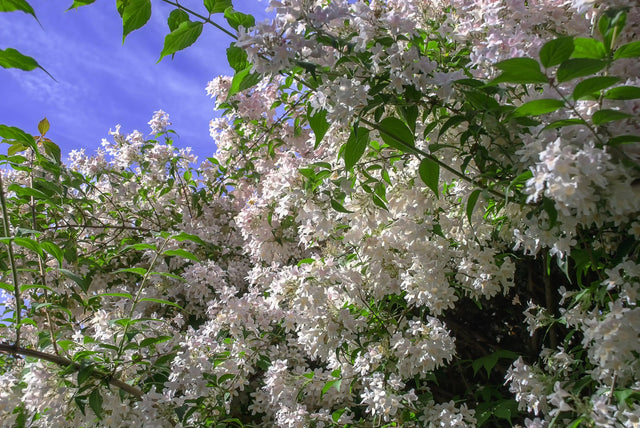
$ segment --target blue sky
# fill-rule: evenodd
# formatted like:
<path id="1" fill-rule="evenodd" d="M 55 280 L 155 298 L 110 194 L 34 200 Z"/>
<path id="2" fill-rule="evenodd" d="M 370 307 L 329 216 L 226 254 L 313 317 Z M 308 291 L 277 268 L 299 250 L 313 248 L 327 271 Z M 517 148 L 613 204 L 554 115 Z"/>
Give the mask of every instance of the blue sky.
<path id="1" fill-rule="evenodd" d="M 146 26 L 129 34 L 123 45 L 122 40 L 122 25 L 113 0 L 97 0 L 94 4 L 65 12 L 73 0 L 30 0 L 42 27 L 31 16 L 21 12 L 0 13 L 0 49 L 11 47 L 34 58 L 56 78 L 57 83 L 40 70 L 30 72 L 0 68 L 0 124 L 19 127 L 35 135 L 38 123 L 45 115 L 52 126 L 47 136 L 60 146 L 64 155 L 73 149 L 84 148 L 90 153 L 100 146 L 101 141 L 116 124 L 122 125 L 123 133 L 137 129 L 146 135 L 149 131 L 147 123 L 156 110 L 161 109 L 169 113 L 173 128 L 180 135 L 175 144 L 181 147 L 190 146 L 201 160 L 212 154 L 215 146 L 208 133 L 208 122 L 214 116 L 213 101 L 204 93 L 207 82 L 218 75 L 231 74 L 225 52 L 232 39 L 212 26 L 206 25 L 200 39 L 186 50 L 178 52 L 173 61 L 169 56 L 156 65 L 168 30 L 166 20 L 173 7 L 157 0 L 153 0 L 152 16 Z M 234 9 L 251 14 L 260 22 L 269 16 L 264 10 L 268 5 L 268 1 L 234 0 Z M 201 1 L 185 0 L 180 3 L 199 12 L 205 11 Z M 216 19 L 220 23 L 229 28 L 221 19 Z"/>

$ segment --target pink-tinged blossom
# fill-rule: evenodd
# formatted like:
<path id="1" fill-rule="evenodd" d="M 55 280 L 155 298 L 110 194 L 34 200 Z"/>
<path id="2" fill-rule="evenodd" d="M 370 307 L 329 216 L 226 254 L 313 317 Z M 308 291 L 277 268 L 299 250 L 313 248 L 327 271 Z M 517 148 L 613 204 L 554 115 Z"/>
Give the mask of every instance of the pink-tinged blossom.
<path id="1" fill-rule="evenodd" d="M 151 134 L 158 134 L 166 132 L 168 126 L 172 124 L 169 120 L 169 115 L 161 110 L 155 112 L 153 117 L 148 123 L 151 129 Z"/>

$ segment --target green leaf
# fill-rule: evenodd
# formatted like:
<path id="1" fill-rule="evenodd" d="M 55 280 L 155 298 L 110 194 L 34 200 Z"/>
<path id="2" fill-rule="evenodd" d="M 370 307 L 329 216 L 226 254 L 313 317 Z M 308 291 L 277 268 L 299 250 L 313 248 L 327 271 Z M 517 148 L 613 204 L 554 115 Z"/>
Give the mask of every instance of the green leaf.
<path id="1" fill-rule="evenodd" d="M 13 285 L 4 282 L 0 282 L 0 289 L 2 289 L 8 292 L 13 293 L 15 289 Z"/>
<path id="2" fill-rule="evenodd" d="M 121 253 L 127 250 L 132 249 L 137 251 L 148 250 L 156 250 L 156 245 L 152 244 L 142 243 L 137 243 L 139 244 L 135 244 L 127 245 L 120 250 L 119 252 Z"/>
<path id="3" fill-rule="evenodd" d="M 180 242 L 188 241 L 196 243 L 202 245 L 207 245 L 205 241 L 203 241 L 199 236 L 192 234 L 190 234 L 183 232 L 180 233 L 175 235 L 170 236 L 171 239 Z"/>
<path id="4" fill-rule="evenodd" d="M 142 298 L 141 297 L 140 302 L 146 301 L 175 307 L 181 310 L 185 310 L 182 307 L 175 303 L 167 300 L 162 299 L 150 298 Z"/>
<path id="5" fill-rule="evenodd" d="M 307 258 L 300 260 L 297 264 L 298 268 L 299 267 L 305 264 L 311 264 L 315 262 L 316 261 L 312 258 Z M 311 372 L 312 374 L 314 373 L 312 372 Z"/>
<path id="6" fill-rule="evenodd" d="M 61 151 L 59 146 L 48 139 L 44 139 L 42 142 L 46 154 L 50 156 L 50 158 L 58 164 L 61 164 Z"/>
<path id="7" fill-rule="evenodd" d="M 558 68 L 556 74 L 558 83 L 569 81 L 576 78 L 594 74 L 603 69 L 607 65 L 606 61 L 587 58 L 574 58 L 563 62 Z"/>
<path id="8" fill-rule="evenodd" d="M 77 374 L 77 383 L 78 387 L 81 387 L 91 376 L 94 370 L 93 366 L 89 364 L 84 364 L 86 365 L 82 365 Z"/>
<path id="9" fill-rule="evenodd" d="M 228 94 L 228 98 L 238 93 L 255 85 L 261 80 L 262 76 L 257 73 L 251 73 L 252 66 L 249 66 L 243 70 L 239 71 L 234 74 Z"/>
<path id="10" fill-rule="evenodd" d="M 225 12 L 226 9 L 232 7 L 232 0 L 204 0 L 204 4 L 207 10 L 210 14 L 221 13 Z"/>
<path id="11" fill-rule="evenodd" d="M 25 292 L 29 290 L 46 290 L 52 292 L 53 292 L 53 289 L 47 286 L 39 284 L 25 284 L 20 287 L 20 291 L 24 293 Z M 37 310 L 42 305 L 35 305 L 33 308 Z M 51 305 L 53 306 L 53 304 L 49 303 L 47 303 L 43 304 L 48 306 Z"/>
<path id="12" fill-rule="evenodd" d="M 16 183 L 11 183 L 7 188 L 7 190 L 15 193 L 19 197 L 24 197 L 24 199 L 29 199 L 32 197 L 38 199 L 48 199 L 48 196 L 39 190 L 33 188 L 27 187 L 23 187 Z"/>
<path id="13" fill-rule="evenodd" d="M 88 289 L 90 285 L 90 281 L 83 277 L 69 270 L 61 268 L 57 269 L 57 270 L 65 276 L 77 283 L 85 293 Z"/>
<path id="14" fill-rule="evenodd" d="M 433 191 L 437 198 L 439 198 L 439 193 L 438 188 L 440 168 L 439 164 L 430 157 L 424 157 L 419 166 L 419 173 L 420 177 L 426 186 Z"/>
<path id="15" fill-rule="evenodd" d="M 245 50 L 232 44 L 226 51 L 227 59 L 230 66 L 237 72 L 243 70 L 251 65 L 247 60 L 247 54 Z"/>
<path id="16" fill-rule="evenodd" d="M 175 279 L 179 281 L 185 282 L 186 280 L 182 277 L 178 275 L 167 272 L 150 272 L 150 275 L 157 275 L 164 276 L 170 278 Z"/>
<path id="17" fill-rule="evenodd" d="M 322 389 L 321 394 L 321 398 L 325 394 L 333 387 L 335 387 L 339 392 L 340 388 L 342 379 L 338 379 L 334 380 L 331 380 L 326 383 Z"/>
<path id="18" fill-rule="evenodd" d="M 494 98 L 481 91 L 464 91 L 464 99 L 477 111 L 485 111 L 483 112 L 495 111 L 501 108 L 499 103 Z"/>
<path id="19" fill-rule="evenodd" d="M 142 276 L 146 275 L 147 271 L 148 270 L 140 267 L 136 267 L 134 268 L 125 268 L 117 270 L 113 272 L 114 274 L 121 273 L 131 273 L 136 274 Z"/>
<path id="20" fill-rule="evenodd" d="M 200 22 L 182 21 L 179 26 L 165 37 L 164 46 L 158 61 L 159 63 L 166 55 L 171 55 L 192 45 L 198 38 L 201 35 L 204 23 Z"/>
<path id="21" fill-rule="evenodd" d="M 353 128 L 345 145 L 344 153 L 345 167 L 346 171 L 352 171 L 354 166 L 363 155 L 369 142 L 369 130 L 365 128 L 360 127 L 358 128 Z"/>
<path id="22" fill-rule="evenodd" d="M 528 71 L 540 71 L 540 67 L 539 63 L 535 60 L 531 58 L 525 57 L 521 57 L 517 58 L 508 59 L 497 63 L 494 66 L 502 71 L 517 73 Z"/>
<path id="23" fill-rule="evenodd" d="M 174 9 L 170 14 L 167 20 L 167 23 L 171 33 L 178 28 L 182 22 L 189 21 L 189 17 L 188 13 L 180 9 Z"/>
<path id="24" fill-rule="evenodd" d="M 140 28 L 146 24 L 150 18 L 151 14 L 151 0 L 118 0 L 118 10 L 120 11 L 123 23 L 123 44 L 126 37 L 131 32 Z"/>
<path id="25" fill-rule="evenodd" d="M 609 51 L 613 48 L 617 39 L 621 33 L 626 23 L 626 18 L 627 16 L 626 11 L 619 9 L 607 9 L 601 16 L 598 24 L 598 28 L 603 40 L 605 48 Z"/>
<path id="26" fill-rule="evenodd" d="M 401 151 L 406 152 L 415 153 L 414 147 L 415 145 L 415 137 L 407 125 L 399 119 L 394 117 L 387 117 L 378 124 L 378 128 L 381 137 L 386 144 Z"/>
<path id="27" fill-rule="evenodd" d="M 640 98 L 640 87 L 630 86 L 622 86 L 611 89 L 605 93 L 604 97 L 608 99 L 619 100 L 627 100 L 636 99 Z"/>
<path id="28" fill-rule="evenodd" d="M 607 76 L 598 76 L 596 77 L 588 78 L 583 81 L 578 83 L 574 89 L 572 96 L 575 101 L 583 97 L 591 95 L 599 91 L 615 84 L 621 80 L 617 77 Z"/>
<path id="29" fill-rule="evenodd" d="M 95 2 L 97 0 L 74 0 L 72 5 L 66 10 L 76 9 L 79 7 L 89 5 Z"/>
<path id="30" fill-rule="evenodd" d="M 546 75 L 539 71 L 534 71 L 528 70 L 520 73 L 512 72 L 506 72 L 493 79 L 488 85 L 492 85 L 500 83 L 528 84 L 543 83 L 547 83 L 548 79 Z"/>
<path id="31" fill-rule="evenodd" d="M 170 256 L 174 256 L 183 258 L 198 262 L 200 261 L 199 258 L 192 253 L 186 250 L 182 249 L 170 249 L 172 250 L 167 250 L 162 253 L 163 255 Z"/>
<path id="32" fill-rule="evenodd" d="M 523 58 L 514 58 L 499 62 L 495 66 L 504 73 L 492 80 L 489 84 L 506 83 L 526 84 L 531 83 L 546 83 L 548 80 L 545 74 L 540 71 L 540 66 L 538 62 L 531 58 L 521 57 Z"/>
<path id="33" fill-rule="evenodd" d="M 147 347 L 153 344 L 161 343 L 169 340 L 172 339 L 172 336 L 162 335 L 163 336 L 144 338 L 140 343 L 140 347 Z"/>
<path id="34" fill-rule="evenodd" d="M 540 51 L 540 61 L 544 67 L 549 67 L 557 65 L 569 59 L 574 50 L 574 46 L 573 37 L 561 37 L 544 44 Z"/>
<path id="35" fill-rule="evenodd" d="M 342 204 L 334 199 L 331 199 L 330 203 L 332 208 L 336 211 L 343 213 L 352 213 L 352 211 L 347 210 Z"/>
<path id="36" fill-rule="evenodd" d="M 16 237 L 12 239 L 14 243 L 19 246 L 30 250 L 34 252 L 43 257 L 43 251 L 39 243 L 33 239 L 22 237 Z"/>
<path id="37" fill-rule="evenodd" d="M 530 116 L 534 116 L 549 113 L 557 110 L 564 107 L 564 102 L 560 100 L 554 99 L 540 99 L 525 103 L 514 110 L 513 114 L 515 117 Z"/>
<path id="38" fill-rule="evenodd" d="M 469 221 L 470 225 L 472 222 L 472 217 L 475 206 L 480 195 L 481 191 L 480 189 L 475 189 L 470 195 L 467 201 L 466 211 L 467 217 Z"/>
<path id="39" fill-rule="evenodd" d="M 47 133 L 50 128 L 50 124 L 46 117 L 44 117 L 38 124 L 38 132 L 43 136 Z"/>
<path id="40" fill-rule="evenodd" d="M 106 293 L 102 293 L 95 296 L 96 297 L 120 297 L 128 299 L 133 300 L 133 296 L 132 295 L 128 293 L 112 292 L 108 292 Z"/>
<path id="41" fill-rule="evenodd" d="M 573 40 L 574 46 L 574 50 L 571 56 L 573 58 L 603 59 L 606 58 L 607 54 L 606 48 L 604 46 L 600 41 L 590 38 L 577 38 Z"/>
<path id="42" fill-rule="evenodd" d="M 341 416 L 346 412 L 347 408 L 342 408 L 344 409 L 339 409 L 333 412 L 332 415 L 332 419 L 336 424 L 340 420 Z"/>
<path id="43" fill-rule="evenodd" d="M 542 201 L 542 208 L 547 214 L 549 218 L 549 230 L 553 228 L 556 225 L 557 221 L 558 214 L 553 200 L 549 198 L 544 197 Z"/>
<path id="44" fill-rule="evenodd" d="M 52 242 L 48 241 L 44 241 L 39 244 L 44 250 L 55 258 L 58 262 L 60 267 L 62 266 L 63 262 L 64 252 L 59 246 Z"/>
<path id="45" fill-rule="evenodd" d="M 255 20 L 253 16 L 239 12 L 235 11 L 232 7 L 228 7 L 228 8 L 224 10 L 224 16 L 230 26 L 236 30 L 238 30 L 241 25 L 246 29 L 253 27 L 255 24 Z"/>
<path id="46" fill-rule="evenodd" d="M 7 154 L 10 156 L 15 155 L 16 153 L 24 151 L 28 149 L 29 148 L 21 143 L 15 143 L 10 146 L 7 150 Z"/>
<path id="47" fill-rule="evenodd" d="M 615 110 L 604 109 L 598 111 L 593 114 L 592 118 L 592 122 L 596 125 L 598 125 L 609 122 L 614 121 L 626 119 L 633 116 L 626 113 Z"/>
<path id="48" fill-rule="evenodd" d="M 103 399 L 100 393 L 99 388 L 95 388 L 91 393 L 89 397 L 89 405 L 96 415 L 98 419 L 102 420 L 103 408 L 102 410 Z"/>
<path id="49" fill-rule="evenodd" d="M 314 133 L 315 137 L 315 142 L 314 149 L 318 148 L 324 136 L 329 129 L 330 125 L 326 119 L 327 112 L 323 109 L 319 110 L 313 115 L 311 115 L 311 109 L 310 106 L 307 115 L 308 120 L 310 126 Z"/>
<path id="50" fill-rule="evenodd" d="M 640 41 L 634 41 L 636 42 L 631 42 L 621 46 L 615 51 L 614 55 L 614 59 L 629 58 L 640 57 Z"/>
<path id="51" fill-rule="evenodd" d="M 443 124 L 439 131 L 438 135 L 438 139 L 449 129 L 458 125 L 468 120 L 465 117 L 461 115 L 457 115 L 450 118 Z M 435 150 L 431 148 L 431 145 L 429 150 L 433 151 Z"/>
<path id="52" fill-rule="evenodd" d="M 507 420 L 511 425 L 511 418 L 518 414 L 518 403 L 514 400 L 505 400 L 496 405 L 493 411 L 494 415 L 499 418 Z"/>
<path id="53" fill-rule="evenodd" d="M 555 121 L 544 127 L 543 130 L 556 129 L 567 126 L 580 125 L 585 125 L 587 124 L 584 120 L 576 118 L 572 118 L 574 119 L 566 119 Z"/>
<path id="54" fill-rule="evenodd" d="M 36 20 L 38 20 L 32 7 L 27 1 L 23 0 L 0 0 L 0 12 L 4 12 L 21 11 L 28 14 L 32 15 Z"/>
<path id="55" fill-rule="evenodd" d="M 39 68 L 42 70 L 54 80 L 53 76 L 45 69 L 39 65 L 37 61 L 31 57 L 24 55 L 12 48 L 8 48 L 4 50 L 0 49 L 0 66 L 4 68 L 17 68 L 26 71 L 30 71 Z"/>
<path id="56" fill-rule="evenodd" d="M 620 135 L 622 136 L 617 136 L 612 138 L 608 141 L 608 145 L 613 145 L 611 146 L 617 145 L 633 143 L 640 142 L 640 136 L 636 135 Z"/>

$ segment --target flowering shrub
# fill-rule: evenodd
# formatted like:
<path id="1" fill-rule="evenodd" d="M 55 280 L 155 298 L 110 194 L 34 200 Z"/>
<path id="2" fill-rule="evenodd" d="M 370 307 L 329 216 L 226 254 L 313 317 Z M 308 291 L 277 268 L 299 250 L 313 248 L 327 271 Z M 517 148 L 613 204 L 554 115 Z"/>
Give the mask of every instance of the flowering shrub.
<path id="1" fill-rule="evenodd" d="M 73 151 L 64 165 L 58 148 L 45 137 L 49 123 L 42 121 L 36 137 L 2 124 L 0 135 L 10 144 L 2 177 L 4 301 L 12 302 L 3 324 L 0 411 L 7 426 L 282 426 L 528 426 L 634 426 L 640 423 L 640 312 L 637 305 L 640 282 L 639 105 L 640 9 L 635 2 L 563 1 L 271 1 L 276 17 L 262 24 L 229 7 L 230 1 L 204 1 L 209 15 L 222 12 L 238 38 L 227 51 L 235 76 L 215 78 L 206 88 L 225 117 L 210 122 L 217 152 L 196 167 L 191 152 L 173 147 L 167 114 L 158 111 L 150 123 L 155 139 L 115 131 L 95 156 Z M 162 57 L 194 43 L 207 18 L 176 3 Z M 118 2 L 126 35 L 143 24 L 149 1 Z"/>

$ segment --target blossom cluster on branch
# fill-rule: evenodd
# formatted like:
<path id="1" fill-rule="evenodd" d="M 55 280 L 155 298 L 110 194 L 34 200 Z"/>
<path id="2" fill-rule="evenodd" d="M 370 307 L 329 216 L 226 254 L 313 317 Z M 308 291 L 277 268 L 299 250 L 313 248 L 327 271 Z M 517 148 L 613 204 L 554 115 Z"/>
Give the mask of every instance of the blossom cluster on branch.
<path id="1" fill-rule="evenodd" d="M 174 147 L 168 115 L 160 110 L 149 123 L 154 138 L 114 131 L 95 156 L 75 150 L 65 166 L 42 121 L 37 137 L 0 124 L 0 135 L 11 144 L 2 170 L 2 300 L 8 302 L 0 345 L 0 416 L 7 426 L 250 426 L 311 427 L 404 426 L 408 427 L 525 426 L 619 427 L 640 425 L 640 221 L 640 78 L 640 7 L 633 1 L 388 0 L 384 1 L 272 0 L 275 19 L 259 24 L 228 7 L 223 14 L 239 36 L 226 52 L 236 75 L 216 78 L 206 88 L 225 115 L 210 122 L 217 153 L 198 165 L 190 150 Z M 191 28 L 188 11 L 178 4 L 168 21 L 172 34 Z M 204 1 L 210 16 L 228 2 Z"/>

